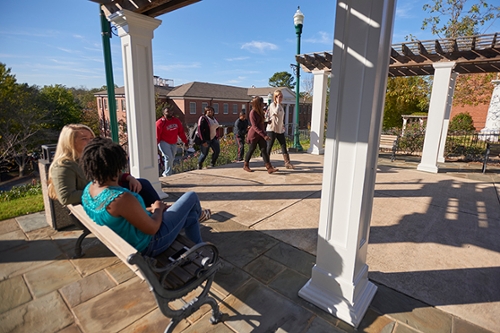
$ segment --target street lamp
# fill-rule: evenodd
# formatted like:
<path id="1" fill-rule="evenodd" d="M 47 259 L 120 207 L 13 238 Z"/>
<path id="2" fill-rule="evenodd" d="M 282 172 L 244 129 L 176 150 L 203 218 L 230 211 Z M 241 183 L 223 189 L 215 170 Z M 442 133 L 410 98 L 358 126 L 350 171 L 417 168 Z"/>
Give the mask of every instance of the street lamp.
<path id="1" fill-rule="evenodd" d="M 296 77 L 297 82 L 296 83 L 296 94 L 295 115 L 295 119 L 294 142 L 293 147 L 298 151 L 304 151 L 300 143 L 299 128 L 299 110 L 300 96 L 299 92 L 300 74 L 300 69 L 299 64 L 297 59 L 297 64 L 291 66 L 294 70 Z M 294 16 L 294 23 L 297 36 L 297 55 L 301 54 L 300 53 L 300 40 L 302 31 L 304 16 L 300 10 L 300 6 L 299 6 Z"/>
<path id="2" fill-rule="evenodd" d="M 270 93 L 272 92 L 269 92 L 267 97 L 268 99 L 268 110 L 269 108 L 269 107 L 272 101 L 271 102 L 273 95 Z"/>

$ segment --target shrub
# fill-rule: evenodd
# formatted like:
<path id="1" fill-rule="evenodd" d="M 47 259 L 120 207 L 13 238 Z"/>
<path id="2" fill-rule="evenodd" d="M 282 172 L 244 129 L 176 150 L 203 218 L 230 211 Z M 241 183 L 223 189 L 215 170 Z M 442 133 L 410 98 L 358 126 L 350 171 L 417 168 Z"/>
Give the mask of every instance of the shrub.
<path id="1" fill-rule="evenodd" d="M 39 183 L 35 185 L 29 184 L 18 186 L 12 187 L 12 189 L 8 191 L 0 191 L 0 201 L 9 201 L 20 198 L 35 196 L 42 193 L 41 184 Z"/>
<path id="2" fill-rule="evenodd" d="M 476 131 L 475 130 L 475 129 L 472 117 L 469 113 L 465 112 L 457 114 L 450 122 L 449 125 L 449 131 L 452 132 L 464 132 L 468 133 Z"/>

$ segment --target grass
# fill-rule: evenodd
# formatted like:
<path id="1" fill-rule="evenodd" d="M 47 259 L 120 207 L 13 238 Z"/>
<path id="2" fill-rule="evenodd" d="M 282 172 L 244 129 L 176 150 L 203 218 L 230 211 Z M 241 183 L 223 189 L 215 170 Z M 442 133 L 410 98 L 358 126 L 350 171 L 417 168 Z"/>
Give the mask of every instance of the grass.
<path id="1" fill-rule="evenodd" d="M 38 212 L 44 210 L 44 205 L 43 198 L 42 194 L 35 194 L 35 195 L 18 198 L 7 201 L 0 201 L 0 221 L 11 218 L 24 215 Z"/>

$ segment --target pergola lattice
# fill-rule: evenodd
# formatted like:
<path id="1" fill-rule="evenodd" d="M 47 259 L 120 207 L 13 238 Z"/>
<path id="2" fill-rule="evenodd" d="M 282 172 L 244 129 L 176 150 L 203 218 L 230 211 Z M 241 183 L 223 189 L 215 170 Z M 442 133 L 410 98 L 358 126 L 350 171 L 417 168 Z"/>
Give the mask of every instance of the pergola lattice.
<path id="1" fill-rule="evenodd" d="M 417 41 L 395 44 L 391 46 L 391 57 L 388 75 L 392 77 L 403 76 L 417 76 L 434 75 L 434 70 L 433 63 L 453 61 L 457 63 L 453 71 L 462 74 L 466 74 L 496 72 L 500 72 L 500 41 L 497 33 L 481 35 L 437 40 Z M 307 73 L 316 70 L 331 70 L 333 56 L 331 52 L 319 52 L 315 53 L 297 55 L 296 60 Z"/>

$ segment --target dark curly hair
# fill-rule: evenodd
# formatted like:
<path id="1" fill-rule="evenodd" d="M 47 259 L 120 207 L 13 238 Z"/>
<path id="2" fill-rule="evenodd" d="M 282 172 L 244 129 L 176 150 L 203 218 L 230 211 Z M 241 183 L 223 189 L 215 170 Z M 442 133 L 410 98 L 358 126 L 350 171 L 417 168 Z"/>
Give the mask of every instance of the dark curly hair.
<path id="1" fill-rule="evenodd" d="M 96 137 L 87 144 L 80 159 L 80 164 L 87 179 L 95 181 L 101 185 L 107 181 L 116 178 L 119 174 L 127 165 L 127 157 L 125 152 L 120 145 L 107 138 Z"/>

